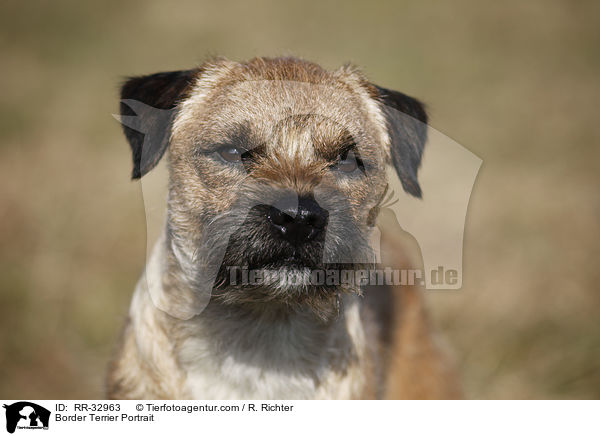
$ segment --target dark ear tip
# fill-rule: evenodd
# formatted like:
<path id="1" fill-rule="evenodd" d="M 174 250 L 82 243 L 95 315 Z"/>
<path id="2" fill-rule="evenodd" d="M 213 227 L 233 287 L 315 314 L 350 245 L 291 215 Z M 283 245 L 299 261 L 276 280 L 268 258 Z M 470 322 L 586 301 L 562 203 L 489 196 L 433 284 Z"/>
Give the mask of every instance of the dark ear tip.
<path id="1" fill-rule="evenodd" d="M 414 197 L 421 199 L 422 197 L 422 191 L 420 185 L 417 183 L 408 183 L 404 181 L 402 181 L 402 183 L 404 190 Z"/>
<path id="2" fill-rule="evenodd" d="M 417 189 L 413 191 L 409 192 L 412 193 L 410 194 L 417 198 L 422 199 L 422 192 L 420 188 L 421 187 L 417 187 Z"/>
<path id="3" fill-rule="evenodd" d="M 139 162 L 136 162 L 135 157 L 134 159 L 133 166 L 132 170 L 131 177 L 132 180 L 136 180 L 141 178 L 143 174 L 142 173 Z"/>

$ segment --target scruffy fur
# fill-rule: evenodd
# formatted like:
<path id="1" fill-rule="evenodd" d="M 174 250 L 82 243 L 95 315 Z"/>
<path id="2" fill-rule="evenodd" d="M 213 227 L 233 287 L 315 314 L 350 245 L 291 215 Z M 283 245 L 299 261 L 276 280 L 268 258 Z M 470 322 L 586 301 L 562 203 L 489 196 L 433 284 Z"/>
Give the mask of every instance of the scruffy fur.
<path id="1" fill-rule="evenodd" d="M 303 399 L 454 398 L 460 394 L 454 373 L 442 355 L 427 320 L 419 289 L 412 287 L 353 287 L 279 286 L 276 282 L 249 289 L 229 284 L 221 270 L 215 277 L 215 288 L 202 298 L 208 280 L 199 265 L 222 262 L 228 265 L 268 266 L 297 271 L 320 267 L 324 261 L 314 253 L 322 252 L 337 258 L 369 256 L 368 239 L 386 189 L 385 164 L 393 164 L 407 193 L 420 197 L 417 172 L 426 138 L 426 115 L 422 104 L 409 96 L 373 85 L 358 70 L 347 66 L 331 73 L 312 63 L 294 58 L 257 58 L 241 64 L 221 58 L 209 61 L 197 69 L 132 78 L 122 88 L 122 116 L 135 115 L 126 102 L 133 99 L 163 111 L 160 119 L 150 112 L 145 137 L 129 127 L 124 128 L 133 152 L 134 178 L 142 177 L 167 153 L 169 169 L 168 217 L 163 233 L 136 288 L 127 321 L 108 375 L 108 397 L 116 399 L 170 398 L 175 399 Z M 332 243 L 317 239 L 303 249 L 275 240 L 265 225 L 261 204 L 291 193 L 298 196 L 314 195 L 329 212 L 327 230 Z M 252 159 L 237 166 L 221 162 L 215 155 L 215 144 L 242 145 L 253 150 Z M 335 171 L 336 160 L 349 147 L 356 151 L 365 174 L 348 176 Z M 401 248 L 388 242 L 385 251 L 394 255 L 388 265 L 398 269 L 410 267 L 400 259 Z M 277 262 L 292 255 L 298 257 L 305 268 Z"/>

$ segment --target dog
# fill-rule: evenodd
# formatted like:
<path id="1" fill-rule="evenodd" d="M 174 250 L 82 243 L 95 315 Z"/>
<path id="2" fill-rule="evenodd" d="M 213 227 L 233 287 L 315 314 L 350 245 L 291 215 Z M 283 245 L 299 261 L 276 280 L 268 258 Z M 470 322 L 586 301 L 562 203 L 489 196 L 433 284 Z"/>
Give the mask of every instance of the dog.
<path id="1" fill-rule="evenodd" d="M 121 88 L 121 118 L 135 117 L 144 128 L 142 133 L 124 122 L 124 132 L 133 153 L 133 179 L 144 177 L 166 153 L 169 176 L 167 216 L 163 231 L 135 291 L 126 323 L 108 374 L 107 393 L 110 399 L 317 399 L 460 398 L 459 383 L 430 326 L 419 287 L 342 281 L 311 281 L 313 271 L 329 275 L 372 267 L 374 256 L 370 238 L 387 191 L 386 165 L 392 164 L 407 194 L 422 196 L 417 174 L 427 136 L 427 115 L 423 104 L 415 98 L 370 83 L 360 71 L 350 65 L 331 72 L 316 64 L 295 58 L 257 58 L 241 63 L 215 57 L 194 69 L 130 78 Z M 400 248 L 392 245 L 390 266 L 405 267 Z M 247 280 L 250 274 L 262 280 Z"/>

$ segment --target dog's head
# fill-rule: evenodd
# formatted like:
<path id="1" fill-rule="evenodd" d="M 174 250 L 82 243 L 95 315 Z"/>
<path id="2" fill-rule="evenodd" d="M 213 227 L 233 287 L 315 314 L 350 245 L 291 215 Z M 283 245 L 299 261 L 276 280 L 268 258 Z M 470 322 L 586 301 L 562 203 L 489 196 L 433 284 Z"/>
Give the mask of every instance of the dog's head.
<path id="1" fill-rule="evenodd" d="M 170 280 L 180 287 L 184 281 L 190 287 L 207 286 L 204 282 L 212 277 L 213 297 L 227 304 L 262 304 L 266 302 L 292 307 L 307 305 L 320 311 L 335 303 L 337 293 L 348 289 L 337 283 L 315 283 L 312 272 L 353 268 L 371 260 L 369 237 L 386 185 L 385 164 L 393 163 L 405 190 L 416 197 L 421 195 L 417 174 L 426 137 L 427 118 L 422 104 L 414 98 L 373 85 L 354 69 L 347 66 L 331 73 L 312 63 L 291 58 L 259 59 L 237 64 L 220 58 L 195 69 L 131 78 L 122 88 L 121 115 L 140 117 L 145 135 L 129 127 L 124 128 L 133 153 L 133 178 L 139 178 L 152 169 L 164 154 L 168 154 L 170 175 L 167 232 Z M 155 109 L 132 111 L 133 102 L 140 102 Z"/>

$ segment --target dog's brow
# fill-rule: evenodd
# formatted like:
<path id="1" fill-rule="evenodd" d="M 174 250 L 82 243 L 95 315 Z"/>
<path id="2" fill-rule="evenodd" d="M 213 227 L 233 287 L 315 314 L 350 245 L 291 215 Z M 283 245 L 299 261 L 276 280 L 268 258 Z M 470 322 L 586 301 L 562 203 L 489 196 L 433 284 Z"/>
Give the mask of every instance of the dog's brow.
<path id="1" fill-rule="evenodd" d="M 248 150 L 257 149 L 263 145 L 263 144 L 253 133 L 248 123 L 237 123 L 228 131 L 224 133 L 221 143 Z"/>
<path id="2" fill-rule="evenodd" d="M 349 131 L 344 129 L 334 138 L 330 138 L 326 139 L 322 137 L 315 137 L 314 139 L 317 150 L 317 155 L 326 160 L 335 160 L 338 156 L 343 155 L 349 151 L 356 148 L 356 141 Z"/>

